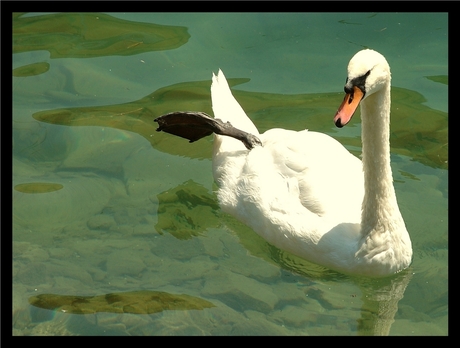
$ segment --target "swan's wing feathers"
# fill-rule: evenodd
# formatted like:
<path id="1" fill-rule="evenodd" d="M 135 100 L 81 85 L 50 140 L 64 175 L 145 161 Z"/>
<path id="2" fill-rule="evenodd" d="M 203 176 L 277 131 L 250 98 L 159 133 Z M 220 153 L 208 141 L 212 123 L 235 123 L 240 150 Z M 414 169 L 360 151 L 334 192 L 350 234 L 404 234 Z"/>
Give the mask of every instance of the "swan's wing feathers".
<path id="1" fill-rule="evenodd" d="M 359 219 L 359 215 L 352 217 L 350 212 L 357 211 L 359 214 L 363 195 L 362 172 L 361 162 L 347 151 L 340 143 L 331 137 L 321 133 L 306 131 L 297 132 L 282 130 L 270 130 L 263 135 L 264 147 L 268 148 L 271 153 L 277 171 L 290 181 L 290 186 L 297 185 L 298 199 L 302 205 L 311 212 L 320 216 L 331 214 L 335 217 L 348 216 L 346 221 Z M 352 179 L 357 185 L 350 185 L 347 179 Z"/>

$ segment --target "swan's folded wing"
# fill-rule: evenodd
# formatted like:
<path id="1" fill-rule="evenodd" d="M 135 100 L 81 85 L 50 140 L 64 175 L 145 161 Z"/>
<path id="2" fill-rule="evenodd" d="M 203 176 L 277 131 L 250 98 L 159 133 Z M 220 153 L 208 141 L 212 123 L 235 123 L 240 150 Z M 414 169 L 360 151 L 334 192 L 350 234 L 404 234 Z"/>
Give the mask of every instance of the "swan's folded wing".
<path id="1" fill-rule="evenodd" d="M 302 205 L 310 211 L 320 216 L 330 215 L 348 222 L 360 221 L 360 213 L 364 187 L 361 161 L 354 156 L 337 141 L 329 136 L 321 133 L 306 131 L 297 132 L 282 130 L 270 130 L 264 134 L 264 147 L 271 151 L 274 164 L 281 175 L 289 180 L 291 187 L 294 183 L 294 178 L 298 186 L 299 198 Z"/>

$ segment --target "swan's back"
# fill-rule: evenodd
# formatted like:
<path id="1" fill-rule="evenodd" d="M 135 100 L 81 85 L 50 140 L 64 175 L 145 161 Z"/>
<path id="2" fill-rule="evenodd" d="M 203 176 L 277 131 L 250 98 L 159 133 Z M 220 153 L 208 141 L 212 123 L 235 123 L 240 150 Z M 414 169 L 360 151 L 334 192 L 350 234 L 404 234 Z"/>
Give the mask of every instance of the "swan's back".
<path id="1" fill-rule="evenodd" d="M 272 129 L 260 135 L 255 126 L 232 95 L 224 75 L 220 70 L 218 75 L 213 77 L 211 93 L 214 116 L 247 132 L 258 135 L 264 146 L 248 151 L 240 141 L 227 137 L 215 135 L 213 162 L 214 176 L 220 187 L 218 194 L 222 209 L 228 212 L 250 225 L 259 222 L 268 226 L 253 227 L 259 234 L 258 229 L 268 230 L 277 211 L 287 225 L 296 213 L 303 215 L 302 224 L 309 228 L 313 226 L 312 218 L 325 217 L 330 222 L 334 221 L 360 223 L 361 205 L 364 192 L 362 166 L 361 161 L 349 153 L 338 141 L 327 135 L 306 130 L 299 132 L 281 129 Z M 262 202 L 267 203 L 267 210 L 260 206 Z M 347 178 L 351 178 L 354 185 L 350 185 Z M 310 219 L 306 218 L 308 214 L 312 214 Z M 280 225 L 280 220 L 273 225 Z"/>
<path id="2" fill-rule="evenodd" d="M 328 142 L 330 138 L 320 133 L 304 131 L 297 132 L 274 129 L 260 136 L 264 147 L 257 146 L 229 166 L 222 176 L 219 184 L 218 197 L 222 210 L 234 216 L 247 225 L 271 244 L 317 263 L 337 269 L 337 264 L 341 264 L 344 270 L 351 269 L 353 256 L 360 238 L 361 205 L 363 196 L 363 186 L 353 188 L 342 180 L 335 178 L 339 164 L 326 161 L 312 151 L 301 152 L 297 146 L 305 145 L 316 140 Z M 353 156 L 347 169 L 338 175 L 355 175 L 362 184 L 362 174 L 360 161 Z M 330 172 L 327 178 L 323 173 L 326 167 Z M 311 160 L 312 166 L 299 164 L 309 162 L 303 160 Z M 283 144 L 283 137 L 290 140 Z M 330 149 L 334 152 L 335 143 Z M 339 145 L 335 150 L 342 151 Z M 340 198 L 348 195 L 346 200 Z"/>
<path id="3" fill-rule="evenodd" d="M 342 221 L 360 222 L 361 216 L 361 206 L 364 193 L 364 180 L 361 161 L 344 148 L 338 141 L 325 134 L 306 130 L 299 132 L 280 129 L 267 130 L 261 137 L 264 147 L 272 156 L 275 170 L 285 177 L 295 181 L 300 193 L 298 198 L 304 207 L 321 217 L 325 217 Z"/>

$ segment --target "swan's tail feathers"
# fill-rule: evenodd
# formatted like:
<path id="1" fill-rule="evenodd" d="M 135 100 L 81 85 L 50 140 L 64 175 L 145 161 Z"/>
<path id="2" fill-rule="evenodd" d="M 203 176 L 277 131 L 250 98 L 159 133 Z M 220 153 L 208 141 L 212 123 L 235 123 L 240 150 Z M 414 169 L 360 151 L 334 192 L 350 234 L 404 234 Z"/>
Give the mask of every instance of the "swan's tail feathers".
<path id="1" fill-rule="evenodd" d="M 223 72 L 219 69 L 217 76 L 213 73 L 211 89 L 212 106 L 215 118 L 221 119 L 224 122 L 230 122 L 234 127 L 257 136 L 259 133 L 256 127 L 233 96 Z"/>
<path id="2" fill-rule="evenodd" d="M 161 131 L 188 139 L 191 143 L 213 133 L 228 136 L 239 140 L 244 144 L 246 148 L 250 150 L 256 146 L 261 146 L 262 144 L 260 140 L 255 136 L 232 126 L 229 122 L 225 123 L 218 119 L 211 118 L 210 116 L 203 112 L 181 111 L 166 114 L 159 117 L 154 120 L 159 126 L 156 131 Z"/>

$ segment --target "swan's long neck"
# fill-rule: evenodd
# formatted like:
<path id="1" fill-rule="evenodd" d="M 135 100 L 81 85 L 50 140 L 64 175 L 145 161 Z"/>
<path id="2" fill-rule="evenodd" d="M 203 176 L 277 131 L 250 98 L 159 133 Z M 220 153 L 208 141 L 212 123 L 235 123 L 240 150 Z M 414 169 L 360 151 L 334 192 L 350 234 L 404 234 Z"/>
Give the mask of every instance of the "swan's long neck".
<path id="1" fill-rule="evenodd" d="M 377 92 L 369 96 L 361 102 L 362 134 L 362 157 L 364 176 L 365 193 L 362 208 L 362 227 L 361 232 L 364 236 L 374 232 L 384 232 L 391 231 L 397 228 L 403 221 L 397 205 L 390 163 L 390 144 L 389 140 L 390 134 L 390 81 L 384 88 Z"/>

